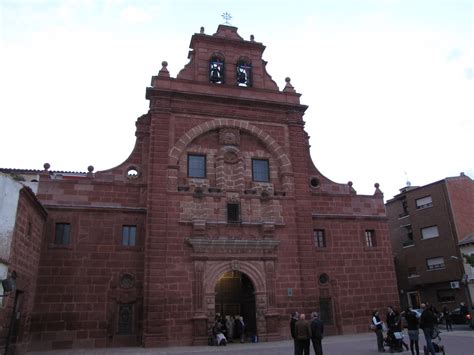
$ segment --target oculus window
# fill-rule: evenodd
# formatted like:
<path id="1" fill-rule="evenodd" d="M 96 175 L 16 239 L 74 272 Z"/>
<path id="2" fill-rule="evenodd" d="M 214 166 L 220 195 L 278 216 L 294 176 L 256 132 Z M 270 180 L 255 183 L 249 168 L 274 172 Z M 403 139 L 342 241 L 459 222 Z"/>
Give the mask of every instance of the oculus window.
<path id="1" fill-rule="evenodd" d="M 205 178 L 206 176 L 206 155 L 188 154 L 188 177 L 193 178 Z"/>
<path id="2" fill-rule="evenodd" d="M 262 182 L 269 182 L 269 164 L 268 160 L 264 159 L 252 159 L 252 177 L 253 181 Z"/>

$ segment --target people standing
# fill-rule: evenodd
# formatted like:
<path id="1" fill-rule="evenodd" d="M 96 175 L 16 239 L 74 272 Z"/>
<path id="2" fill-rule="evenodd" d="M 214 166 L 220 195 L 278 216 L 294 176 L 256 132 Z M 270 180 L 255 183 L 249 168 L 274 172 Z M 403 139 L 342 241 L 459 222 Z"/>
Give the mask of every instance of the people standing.
<path id="1" fill-rule="evenodd" d="M 412 355 L 419 355 L 419 321 L 415 312 L 414 313 L 411 309 L 407 309 L 405 312 L 405 318 L 407 322 L 408 335 L 410 340 L 410 350 Z"/>
<path id="2" fill-rule="evenodd" d="M 320 320 L 319 315 L 317 312 L 313 312 L 312 315 L 312 320 L 310 324 L 311 334 L 311 340 L 315 354 L 316 355 L 323 355 L 322 345 L 322 341 L 324 330 L 324 325 L 322 321 Z"/>
<path id="3" fill-rule="evenodd" d="M 233 342 L 233 337 L 234 331 L 233 333 L 234 325 L 234 321 L 232 316 L 226 315 L 226 323 L 225 321 L 227 332 L 227 336 L 228 342 Z"/>
<path id="4" fill-rule="evenodd" d="M 443 316 L 445 320 L 446 328 L 447 331 L 452 331 L 452 323 L 451 314 L 446 305 L 444 305 L 442 310 Z"/>
<path id="5" fill-rule="evenodd" d="M 391 351 L 398 351 L 402 350 L 402 341 L 395 336 L 395 332 L 400 332 L 400 317 L 399 313 L 394 310 L 390 305 L 387 309 L 388 312 L 386 316 L 386 322 L 388 330 L 387 335 L 388 343 Z"/>
<path id="6" fill-rule="evenodd" d="M 295 324 L 295 334 L 297 342 L 297 355 L 310 355 L 310 348 L 311 330 L 309 322 L 307 321 L 304 313 L 301 313 L 299 319 Z"/>
<path id="7" fill-rule="evenodd" d="M 420 304 L 423 311 L 420 318 L 420 327 L 423 331 L 426 343 L 427 350 L 429 351 L 431 355 L 436 355 L 432 342 L 432 338 L 434 331 L 435 324 L 437 323 L 437 320 L 431 309 L 427 307 L 425 303 Z"/>
<path id="8" fill-rule="evenodd" d="M 295 325 L 299 318 L 299 313 L 296 311 L 292 313 L 290 323 L 290 331 L 294 344 L 294 355 L 297 355 L 297 343 L 295 331 Z"/>
<path id="9" fill-rule="evenodd" d="M 380 318 L 378 310 L 373 311 L 372 319 L 372 323 L 375 327 L 375 332 L 377 339 L 377 343 L 378 351 L 381 352 L 385 352 L 385 349 L 383 343 L 383 323 Z"/>
<path id="10" fill-rule="evenodd" d="M 236 316 L 235 323 L 235 329 L 236 337 L 240 339 L 240 343 L 244 343 L 245 341 L 245 324 L 242 316 Z"/>

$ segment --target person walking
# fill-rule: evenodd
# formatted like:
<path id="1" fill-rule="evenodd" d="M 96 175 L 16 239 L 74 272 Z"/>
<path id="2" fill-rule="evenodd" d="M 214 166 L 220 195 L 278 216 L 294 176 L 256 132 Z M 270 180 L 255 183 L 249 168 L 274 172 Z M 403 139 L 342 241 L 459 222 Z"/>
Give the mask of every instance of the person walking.
<path id="1" fill-rule="evenodd" d="M 375 327 L 375 332 L 377 339 L 377 343 L 378 351 L 381 352 L 385 352 L 385 349 L 383 343 L 383 323 L 380 318 L 378 310 L 373 311 L 372 319 L 372 323 Z"/>
<path id="2" fill-rule="evenodd" d="M 446 305 L 445 304 L 442 310 L 443 316 L 445 320 L 446 327 L 446 331 L 452 331 L 452 323 L 451 314 Z"/>
<path id="3" fill-rule="evenodd" d="M 297 355 L 310 355 L 310 340 L 312 336 L 311 332 L 311 328 L 309 322 L 307 321 L 304 313 L 301 313 L 299 319 L 295 324 L 295 335 L 297 342 Z"/>
<path id="4" fill-rule="evenodd" d="M 320 320 L 319 315 L 317 312 L 313 312 L 312 315 L 312 320 L 310 324 L 311 334 L 311 340 L 315 354 L 316 355 L 323 355 L 322 345 L 322 341 L 324 330 L 324 325 L 322 321 Z"/>
<path id="5" fill-rule="evenodd" d="M 299 318 L 299 313 L 296 311 L 292 313 L 290 323 L 290 330 L 291 336 L 293 340 L 294 344 L 294 355 L 297 355 L 297 344 L 295 330 L 295 325 Z"/>
<path id="6" fill-rule="evenodd" d="M 419 321 L 415 312 L 414 313 L 411 309 L 407 309 L 405 312 L 405 318 L 407 322 L 407 326 L 408 334 L 410 341 L 410 350 L 412 355 L 419 355 Z"/>
<path id="7" fill-rule="evenodd" d="M 435 324 L 437 323 L 437 320 L 431 309 L 427 307 L 425 303 L 421 303 L 421 307 L 423 311 L 420 318 L 420 327 L 423 331 L 426 343 L 426 347 L 428 352 L 432 355 L 436 355 L 434 347 L 432 343 L 432 338 L 434 331 Z"/>

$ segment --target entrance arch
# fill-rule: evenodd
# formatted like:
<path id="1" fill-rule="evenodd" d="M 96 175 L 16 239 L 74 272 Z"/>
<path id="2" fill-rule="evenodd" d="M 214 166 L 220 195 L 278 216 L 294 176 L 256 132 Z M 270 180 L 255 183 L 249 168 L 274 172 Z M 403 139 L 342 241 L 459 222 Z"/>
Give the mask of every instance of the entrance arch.
<path id="1" fill-rule="evenodd" d="M 244 273 L 236 270 L 223 273 L 218 280 L 215 286 L 215 314 L 225 319 L 227 316 L 236 318 L 238 316 L 243 317 L 245 325 L 245 337 L 257 335 L 256 299 L 254 286 L 252 280 Z"/>

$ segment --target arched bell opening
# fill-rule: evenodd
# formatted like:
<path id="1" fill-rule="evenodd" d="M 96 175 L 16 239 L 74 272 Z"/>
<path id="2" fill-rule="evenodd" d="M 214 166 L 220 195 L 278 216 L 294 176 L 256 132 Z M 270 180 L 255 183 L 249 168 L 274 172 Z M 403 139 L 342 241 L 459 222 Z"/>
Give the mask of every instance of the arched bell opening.
<path id="1" fill-rule="evenodd" d="M 238 317 L 242 317 L 244 322 L 244 340 L 248 340 L 257 333 L 256 301 L 255 288 L 251 279 L 244 273 L 235 270 L 223 273 L 218 280 L 215 286 L 215 310 L 216 318 L 220 317 L 224 324 L 228 316 L 233 322 L 233 331 L 230 332 L 234 341 L 240 340 L 237 330 L 239 326 L 236 322 Z"/>

